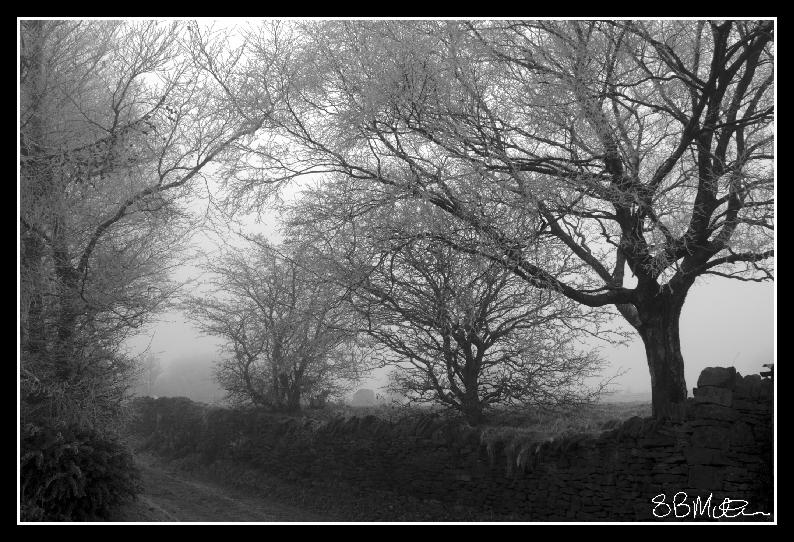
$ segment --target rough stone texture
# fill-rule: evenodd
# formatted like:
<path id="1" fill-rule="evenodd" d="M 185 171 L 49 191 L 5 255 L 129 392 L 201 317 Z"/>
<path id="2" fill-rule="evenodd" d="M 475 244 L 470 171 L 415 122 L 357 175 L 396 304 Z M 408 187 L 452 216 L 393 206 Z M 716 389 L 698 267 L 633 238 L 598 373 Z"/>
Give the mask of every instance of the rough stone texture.
<path id="1" fill-rule="evenodd" d="M 730 389 L 734 389 L 737 378 L 737 373 L 734 367 L 710 367 L 704 369 L 701 373 L 698 379 L 697 386 L 700 387 L 710 386 Z"/>
<path id="2" fill-rule="evenodd" d="M 209 460 L 221 458 L 249 463 L 259 469 L 294 480 L 343 482 L 364 488 L 385 489 L 453 507 L 467 506 L 528 521 L 656 521 L 653 512 L 680 500 L 676 510 L 683 512 L 699 497 L 703 505 L 710 496 L 713 509 L 725 498 L 747 500 L 747 512 L 773 511 L 773 427 L 771 381 L 755 375 L 743 378 L 731 368 L 708 368 L 698 381 L 703 387 L 687 405 L 682 419 L 663 421 L 635 417 L 600 435 L 567 435 L 549 441 L 529 435 L 509 442 L 486 438 L 479 430 L 431 417 L 390 422 L 371 416 L 319 422 L 315 420 L 285 419 L 255 411 L 236 411 L 179 404 L 181 414 L 166 410 L 167 402 L 152 401 L 145 409 L 138 432 L 148 435 L 153 448 L 167 454 L 201 453 Z M 772 520 L 767 516 L 742 516 L 739 521 Z M 655 508 L 652 500 L 664 493 L 665 504 Z M 692 514 L 676 518 L 672 513 L 665 520 L 693 520 Z"/>
<path id="3" fill-rule="evenodd" d="M 712 386 L 703 386 L 693 389 L 695 401 L 699 403 L 710 403 L 728 407 L 732 406 L 733 395 L 733 391 L 729 389 Z"/>

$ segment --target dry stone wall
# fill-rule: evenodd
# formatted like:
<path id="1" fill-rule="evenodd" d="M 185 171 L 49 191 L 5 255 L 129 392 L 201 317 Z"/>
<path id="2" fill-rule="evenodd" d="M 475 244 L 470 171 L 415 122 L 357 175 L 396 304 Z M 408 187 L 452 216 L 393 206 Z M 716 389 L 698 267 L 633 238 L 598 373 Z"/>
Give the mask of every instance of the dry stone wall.
<path id="1" fill-rule="evenodd" d="M 694 394 L 677 420 L 629 419 L 617 427 L 597 435 L 567 435 L 548 441 L 527 434 L 519 438 L 484 438 L 481 430 L 431 417 L 388 422 L 373 416 L 333 420 L 329 422 L 204 407 L 183 399 L 182 403 L 161 399 L 142 404 L 138 432 L 147 435 L 153 449 L 171 455 L 201 453 L 206 461 L 221 459 L 241 461 L 284 478 L 309 482 L 338 482 L 392 491 L 456 507 L 474 507 L 494 516 L 531 521 L 770 521 L 773 507 L 773 400 L 771 379 L 755 375 L 742 377 L 732 368 L 708 368 L 701 373 Z"/>

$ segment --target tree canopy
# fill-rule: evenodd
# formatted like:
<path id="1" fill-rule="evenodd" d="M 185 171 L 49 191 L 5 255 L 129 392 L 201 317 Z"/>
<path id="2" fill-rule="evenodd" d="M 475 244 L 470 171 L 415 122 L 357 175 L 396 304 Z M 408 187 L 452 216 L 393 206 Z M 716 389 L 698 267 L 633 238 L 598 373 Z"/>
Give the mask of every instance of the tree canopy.
<path id="1" fill-rule="evenodd" d="M 590 21 L 351 21 L 307 22 L 294 42 L 293 69 L 275 83 L 285 101 L 272 113 L 279 146 L 262 141 L 250 158 L 260 169 L 259 183 L 246 179 L 249 189 L 301 175 L 334 172 L 357 182 L 357 190 L 387 191 L 429 203 L 480 233 L 475 242 L 463 243 L 451 236 L 439 237 L 457 250 L 502 263 L 533 286 L 552 289 L 587 307 L 614 306 L 642 338 L 646 346 L 657 415 L 666 415 L 687 397 L 677 325 L 686 295 L 698 277 L 710 274 L 746 280 L 770 280 L 773 252 L 773 22 L 769 21 Z M 522 225 L 531 225 L 530 238 L 542 237 L 558 257 L 537 260 L 520 233 L 500 218 L 510 209 L 523 215 Z M 581 265 L 579 274 L 559 273 L 574 261 Z"/>
<path id="2" fill-rule="evenodd" d="M 338 396 L 365 371 L 366 349 L 358 337 L 353 314 L 342 300 L 342 292 L 332 283 L 312 273 L 313 266 L 299 249 L 282 254 L 283 247 L 271 246 L 264 238 L 256 237 L 247 248 L 208 264 L 207 269 L 215 275 L 213 296 L 192 297 L 185 305 L 190 316 L 203 332 L 226 340 L 225 356 L 217 367 L 218 381 L 234 402 L 294 411 L 301 407 L 301 401 L 317 397 Z"/>

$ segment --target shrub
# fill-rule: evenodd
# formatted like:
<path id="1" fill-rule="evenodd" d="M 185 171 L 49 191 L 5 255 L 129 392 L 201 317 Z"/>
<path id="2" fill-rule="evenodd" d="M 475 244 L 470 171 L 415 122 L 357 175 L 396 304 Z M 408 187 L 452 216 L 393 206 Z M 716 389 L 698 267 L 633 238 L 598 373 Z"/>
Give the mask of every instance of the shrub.
<path id="1" fill-rule="evenodd" d="M 109 513 L 118 505 L 134 498 L 139 490 L 139 475 L 130 453 L 114 438 L 103 436 L 92 430 L 69 427 L 58 428 L 25 423 L 21 429 L 20 491 L 22 521 L 82 521 L 107 518 Z"/>
<path id="2" fill-rule="evenodd" d="M 148 443 L 146 447 L 162 455 L 172 458 L 180 458 L 198 450 L 205 438 L 206 428 L 206 407 L 187 398 L 181 397 L 163 397 L 156 399 L 147 398 L 136 400 L 132 405 L 136 412 L 130 425 L 131 432 L 148 437 Z"/>

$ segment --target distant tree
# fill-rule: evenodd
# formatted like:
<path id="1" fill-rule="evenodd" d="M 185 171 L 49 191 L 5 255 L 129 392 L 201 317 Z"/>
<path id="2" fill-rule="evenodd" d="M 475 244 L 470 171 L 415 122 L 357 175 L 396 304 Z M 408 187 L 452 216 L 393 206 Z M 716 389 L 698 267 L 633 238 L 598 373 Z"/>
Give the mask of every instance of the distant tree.
<path id="1" fill-rule="evenodd" d="M 773 206 L 774 26 L 772 21 L 515 21 L 340 21 L 304 23 L 294 42 L 291 69 L 261 87 L 264 93 L 277 86 L 285 95 L 284 107 L 273 112 L 281 135 L 257 146 L 261 186 L 270 191 L 273 181 L 310 173 L 337 172 L 358 183 L 355 191 L 385 192 L 429 203 L 479 234 L 473 243 L 442 235 L 437 239 L 457 249 L 504 265 L 529 285 L 558 292 L 587 307 L 614 306 L 643 340 L 652 383 L 654 415 L 661 418 L 679 410 L 687 395 L 678 324 L 686 296 L 699 277 L 711 275 L 747 280 L 770 280 L 773 255 Z M 556 251 L 540 259 L 515 228 L 501 218 L 507 208 L 516 211 Z M 582 265 L 580 274 L 562 274 L 559 269 L 576 261 Z M 251 175 L 243 187 L 256 188 Z"/>
<path id="2" fill-rule="evenodd" d="M 152 396 L 155 383 L 163 372 L 162 362 L 157 357 L 152 354 L 148 354 L 142 360 L 140 369 L 141 371 L 141 379 L 144 389 L 144 393 L 148 396 Z"/>
<path id="3" fill-rule="evenodd" d="M 154 390 L 158 396 L 187 397 L 194 401 L 209 403 L 220 402 L 225 394 L 224 390 L 217 385 L 214 372 L 217 358 L 213 352 L 209 351 L 204 353 L 187 355 L 170 360 L 157 381 Z"/>
<path id="4" fill-rule="evenodd" d="M 324 389 L 310 396 L 309 397 L 309 407 L 313 409 L 323 409 L 326 407 L 329 395 L 331 394 L 331 390 L 327 389 Z"/>
<path id="5" fill-rule="evenodd" d="M 365 352 L 357 340 L 357 332 L 351 325 L 352 314 L 345 304 L 340 291 L 314 275 L 298 250 L 285 256 L 261 237 L 256 237 L 247 250 L 233 252 L 206 267 L 213 274 L 214 296 L 193 297 L 184 304 L 189 315 L 204 333 L 225 339 L 227 357 L 220 362 L 217 371 L 217 379 L 233 401 L 292 411 L 301 408 L 301 400 L 342 393 L 349 382 L 357 379 L 362 369 Z"/>
<path id="6" fill-rule="evenodd" d="M 588 379 L 599 376 L 604 364 L 593 351 L 580 351 L 576 342 L 589 334 L 608 340 L 621 337 L 600 325 L 605 311 L 583 311 L 578 304 L 555 292 L 533 288 L 501 264 L 460 252 L 433 237 L 453 227 L 448 217 L 431 205 L 402 200 L 373 204 L 365 195 L 335 195 L 341 187 L 325 185 L 322 189 L 306 190 L 292 212 L 291 229 L 313 247 L 311 258 L 327 269 L 337 284 L 347 289 L 351 305 L 359 314 L 364 330 L 381 348 L 378 355 L 382 366 L 396 366 L 389 389 L 413 402 L 438 404 L 460 412 L 474 425 L 483 421 L 485 411 L 496 405 L 520 405 L 524 407 L 572 406 L 597 399 L 606 383 L 590 387 Z M 458 230 L 457 238 L 466 238 L 466 233 Z"/>
<path id="7" fill-rule="evenodd" d="M 351 402 L 352 406 L 372 406 L 376 404 L 376 398 L 375 394 L 373 390 L 367 388 L 363 388 L 356 391 L 351 398 Z"/>

